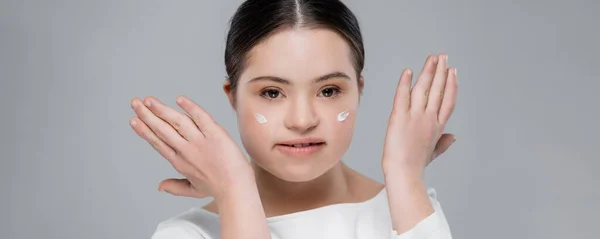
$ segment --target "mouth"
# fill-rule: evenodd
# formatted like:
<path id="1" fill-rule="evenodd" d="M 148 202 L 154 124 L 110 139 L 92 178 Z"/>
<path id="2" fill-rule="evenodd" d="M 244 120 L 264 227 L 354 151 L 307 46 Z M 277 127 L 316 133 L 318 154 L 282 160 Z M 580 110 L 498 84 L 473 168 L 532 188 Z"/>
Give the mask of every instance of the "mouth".
<path id="1" fill-rule="evenodd" d="M 312 146 L 324 145 L 326 143 L 324 142 L 314 142 L 312 143 L 291 144 L 278 144 L 279 146 L 283 146 L 296 148 L 300 148 Z"/>
<path id="2" fill-rule="evenodd" d="M 299 140 L 295 140 L 283 142 L 276 144 L 275 148 L 286 155 L 294 157 L 309 156 L 314 154 L 321 150 L 326 144 L 325 140 L 317 139 L 301 139 Z"/>

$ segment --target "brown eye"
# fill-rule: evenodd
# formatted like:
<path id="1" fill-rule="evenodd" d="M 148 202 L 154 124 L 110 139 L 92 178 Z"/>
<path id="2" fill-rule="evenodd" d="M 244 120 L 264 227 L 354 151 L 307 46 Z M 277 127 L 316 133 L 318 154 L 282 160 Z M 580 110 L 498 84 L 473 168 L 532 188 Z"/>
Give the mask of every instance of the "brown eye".
<path id="1" fill-rule="evenodd" d="M 322 90 L 319 95 L 320 96 L 328 98 L 336 96 L 341 91 L 338 88 L 330 87 Z"/>
<path id="2" fill-rule="evenodd" d="M 279 95 L 279 91 L 275 90 L 269 90 L 268 89 L 267 94 L 270 98 L 277 98 Z"/>
<path id="3" fill-rule="evenodd" d="M 262 96 L 268 99 L 275 99 L 279 97 L 280 97 L 281 94 L 279 90 L 273 89 L 267 89 L 262 92 L 261 95 Z"/>

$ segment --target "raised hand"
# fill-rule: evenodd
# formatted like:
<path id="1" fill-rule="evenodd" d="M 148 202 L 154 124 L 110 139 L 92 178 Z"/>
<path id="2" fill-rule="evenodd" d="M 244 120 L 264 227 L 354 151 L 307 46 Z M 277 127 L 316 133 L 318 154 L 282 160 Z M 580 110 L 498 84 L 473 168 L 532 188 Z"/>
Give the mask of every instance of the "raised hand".
<path id="1" fill-rule="evenodd" d="M 270 235 L 254 176 L 251 166 L 239 148 L 224 129 L 217 124 L 208 113 L 190 99 L 180 96 L 176 102 L 189 116 L 179 112 L 163 104 L 155 98 L 149 97 L 143 102 L 135 97 L 130 104 L 138 116 L 130 121 L 133 128 L 136 133 L 151 144 L 160 154 L 170 162 L 175 169 L 185 177 L 184 179 L 167 179 L 159 184 L 159 189 L 175 195 L 200 198 L 210 196 L 214 197 L 217 203 L 221 227 L 221 238 L 225 239 L 234 238 L 270 238 Z"/>
<path id="2" fill-rule="evenodd" d="M 443 133 L 446 123 L 450 117 L 455 106 L 457 90 L 457 81 L 456 68 L 447 68 L 447 55 L 442 54 L 438 56 L 430 55 L 426 61 L 415 85 L 412 89 L 412 72 L 409 68 L 403 72 L 398 85 L 392 112 L 390 116 L 385 140 L 382 166 L 385 172 L 396 169 L 420 175 L 431 161 L 444 152 L 455 140 L 453 135 Z"/>
<path id="3" fill-rule="evenodd" d="M 425 168 L 433 159 L 445 151 L 454 140 L 454 136 L 442 133 L 455 105 L 457 89 L 457 82 L 456 69 L 447 68 L 447 56 L 443 54 L 437 56 L 432 55 L 428 57 L 416 84 L 411 89 L 412 81 L 412 70 L 406 69 L 402 74 L 394 100 L 394 105 L 390 117 L 384 145 L 384 151 L 382 163 L 393 230 L 399 235 L 412 229 L 420 222 L 434 213 L 435 209 L 429 199 L 423 176 Z M 436 230 L 434 238 L 451 238 L 450 234 Z M 443 224 L 429 225 L 436 228 L 446 228 Z M 434 222 L 442 223 L 442 221 L 434 220 Z"/>
<path id="4" fill-rule="evenodd" d="M 252 168 L 241 151 L 225 130 L 214 121 L 211 116 L 198 105 L 188 98 L 181 96 L 175 101 L 187 114 L 182 113 L 169 107 L 152 97 L 146 98 L 144 102 L 135 97 L 130 103 L 137 116 L 131 119 L 130 123 L 136 133 L 147 142 L 166 159 L 170 162 L 175 169 L 186 178 L 180 179 L 168 179 L 161 182 L 159 186 L 159 191 L 165 191 L 174 195 L 201 198 L 209 196 L 218 197 L 223 194 L 239 180 L 244 180 L 248 177 L 252 177 Z"/>

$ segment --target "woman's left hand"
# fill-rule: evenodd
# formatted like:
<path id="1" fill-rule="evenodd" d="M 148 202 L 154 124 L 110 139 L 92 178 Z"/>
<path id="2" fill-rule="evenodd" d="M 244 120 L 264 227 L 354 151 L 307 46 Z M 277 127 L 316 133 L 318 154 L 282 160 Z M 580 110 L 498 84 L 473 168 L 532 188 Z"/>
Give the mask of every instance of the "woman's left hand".
<path id="1" fill-rule="evenodd" d="M 447 150 L 455 140 L 454 136 L 450 134 L 442 134 L 446 124 L 452 113 L 456 102 L 457 86 L 456 68 L 447 68 L 447 55 L 441 53 L 439 56 L 429 55 L 415 85 L 411 90 L 412 80 L 412 72 L 408 68 L 403 72 L 395 95 L 393 108 L 389 121 L 385 141 L 382 166 L 384 173 L 397 172 L 397 170 L 413 175 L 422 176 L 425 167 L 434 159 Z"/>
<path id="2" fill-rule="evenodd" d="M 393 228 L 396 234 L 402 234 L 410 230 L 435 211 L 428 197 L 423 176 L 425 168 L 431 161 L 445 151 L 454 140 L 454 136 L 442 133 L 455 105 L 457 89 L 456 69 L 446 67 L 447 57 L 444 53 L 438 56 L 430 55 L 426 61 L 422 71 L 415 86 L 411 89 L 412 81 L 412 72 L 408 69 L 403 72 L 395 96 L 393 110 L 390 117 L 385 140 L 382 166 L 383 170 Z M 442 227 L 442 225 L 428 225 L 428 227 Z"/>

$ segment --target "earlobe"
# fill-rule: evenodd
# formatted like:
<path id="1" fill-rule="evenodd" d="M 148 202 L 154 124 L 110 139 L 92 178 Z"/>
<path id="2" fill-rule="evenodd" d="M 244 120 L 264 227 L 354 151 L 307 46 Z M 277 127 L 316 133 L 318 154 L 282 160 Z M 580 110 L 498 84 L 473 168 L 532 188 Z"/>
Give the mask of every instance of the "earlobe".
<path id="1" fill-rule="evenodd" d="M 230 80 L 226 80 L 224 84 L 223 85 L 223 90 L 226 95 L 227 96 L 231 106 L 235 109 L 235 103 Z"/>

